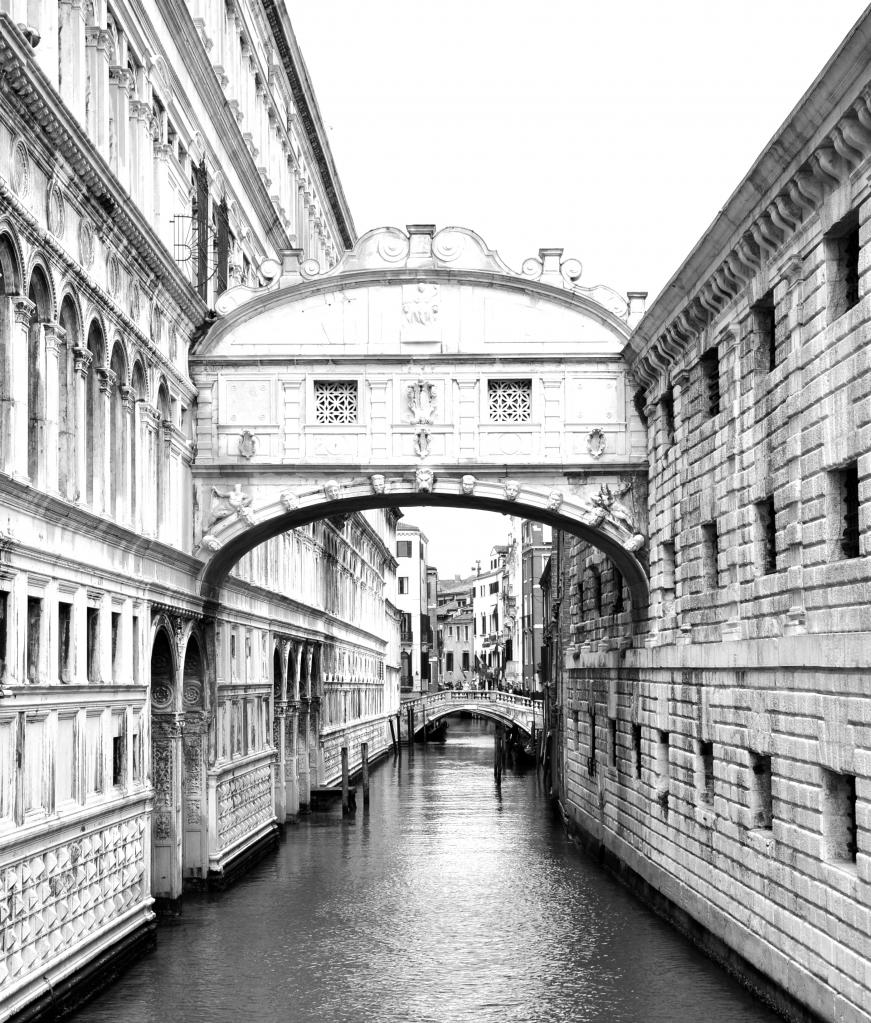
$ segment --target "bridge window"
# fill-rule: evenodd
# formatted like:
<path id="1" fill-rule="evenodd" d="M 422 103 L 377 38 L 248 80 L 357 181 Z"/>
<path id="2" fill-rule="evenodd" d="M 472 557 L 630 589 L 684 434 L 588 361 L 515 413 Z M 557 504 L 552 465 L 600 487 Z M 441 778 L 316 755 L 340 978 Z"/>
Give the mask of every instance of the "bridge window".
<path id="1" fill-rule="evenodd" d="M 856 796 L 855 777 L 823 769 L 823 831 L 826 859 L 844 862 L 855 862 L 857 857 Z"/>
<path id="2" fill-rule="evenodd" d="M 507 423 L 531 421 L 531 403 L 532 381 L 528 379 L 490 379 L 488 383 L 489 418 L 491 422 Z"/>
<path id="3" fill-rule="evenodd" d="M 354 424 L 358 422 L 358 394 L 357 381 L 314 381 L 315 421 L 320 424 Z"/>

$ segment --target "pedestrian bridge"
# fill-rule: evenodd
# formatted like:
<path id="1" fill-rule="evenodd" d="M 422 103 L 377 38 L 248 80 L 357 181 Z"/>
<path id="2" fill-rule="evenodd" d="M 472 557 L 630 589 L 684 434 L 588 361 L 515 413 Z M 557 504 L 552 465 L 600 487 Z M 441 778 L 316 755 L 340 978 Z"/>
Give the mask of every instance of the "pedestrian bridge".
<path id="1" fill-rule="evenodd" d="M 418 733 L 424 725 L 450 715 L 466 712 L 473 713 L 510 726 L 515 724 L 528 735 L 540 731 L 543 725 L 543 701 L 502 691 L 470 689 L 466 690 L 446 690 L 428 693 L 414 699 L 403 701 L 400 733 L 403 740 L 407 742 L 409 707 L 412 713 L 414 735 Z"/>
<path id="2" fill-rule="evenodd" d="M 266 289 L 232 288 L 217 303 L 218 320 L 191 352 L 190 370 L 198 391 L 195 542 L 203 596 L 219 601 L 223 580 L 243 555 L 273 536 L 315 520 L 375 508 L 431 505 L 497 511 L 541 521 L 590 541 L 615 561 L 631 591 L 633 613 L 647 611 L 646 494 L 647 445 L 634 386 L 621 356 L 643 296 L 623 298 L 609 288 L 580 286 L 581 264 L 556 249 L 542 249 L 515 273 L 472 230 L 413 225 L 370 231 L 329 271 L 291 249 L 260 271 L 270 282 Z"/>

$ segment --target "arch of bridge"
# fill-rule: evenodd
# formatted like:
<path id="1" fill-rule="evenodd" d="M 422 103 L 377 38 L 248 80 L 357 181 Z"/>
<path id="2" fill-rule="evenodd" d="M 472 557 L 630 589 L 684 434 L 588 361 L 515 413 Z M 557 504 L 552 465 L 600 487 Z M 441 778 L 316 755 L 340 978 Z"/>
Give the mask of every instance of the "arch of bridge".
<path id="1" fill-rule="evenodd" d="M 239 557 L 269 537 L 316 519 L 377 507 L 429 504 L 503 511 L 542 521 L 591 541 L 614 560 L 632 589 L 634 607 L 646 605 L 647 585 L 644 558 L 646 440 L 621 354 L 629 334 L 627 302 L 608 289 L 579 286 L 580 265 L 544 248 L 516 274 L 472 232 L 454 227 L 439 232 L 425 226 L 379 229 L 363 236 L 334 269 L 325 272 L 295 249 L 283 253 L 282 263 L 262 268 L 272 281 L 266 289 L 233 288 L 218 301 L 220 317 L 190 355 L 190 370 L 198 389 L 197 458 L 193 469 L 199 508 L 195 529 L 203 592 L 212 597 Z"/>
<path id="2" fill-rule="evenodd" d="M 431 723 L 445 717 L 467 713 L 473 713 L 509 725 L 516 725 L 527 734 L 531 734 L 533 724 L 537 716 L 541 718 L 541 704 L 538 705 L 538 715 L 534 702 L 522 703 L 507 694 L 502 694 L 499 690 L 469 691 L 444 690 L 437 693 L 428 694 L 422 698 L 425 705 L 427 722 Z M 420 725 L 416 728 L 415 735 L 424 726 Z M 541 720 L 536 723 L 541 727 Z"/>

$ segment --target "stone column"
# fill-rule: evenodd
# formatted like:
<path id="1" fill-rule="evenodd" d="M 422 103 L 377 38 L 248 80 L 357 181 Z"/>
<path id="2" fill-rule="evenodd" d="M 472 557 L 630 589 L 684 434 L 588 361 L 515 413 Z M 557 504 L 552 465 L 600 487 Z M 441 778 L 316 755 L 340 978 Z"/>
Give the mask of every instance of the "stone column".
<path id="1" fill-rule="evenodd" d="M 75 370 L 74 376 L 76 421 L 75 426 L 76 439 L 75 444 L 75 467 L 77 500 L 84 503 L 87 493 L 87 445 L 88 445 L 86 412 L 87 402 L 87 381 L 93 356 L 89 349 L 81 347 L 73 347 Z"/>
<path id="2" fill-rule="evenodd" d="M 287 787 L 285 783 L 287 768 L 287 732 L 286 728 L 287 702 L 283 700 L 277 700 L 274 705 L 273 726 L 273 742 L 276 750 L 275 759 L 275 783 L 274 787 L 275 805 L 275 813 L 279 823 L 283 823 L 287 816 Z"/>
<path id="3" fill-rule="evenodd" d="M 684 368 L 677 371 L 672 377 L 674 412 L 674 428 L 676 451 L 676 459 L 685 460 L 687 449 L 687 423 L 690 413 L 689 401 L 690 385 L 690 377 L 688 371 Z M 682 534 L 682 520 L 680 494 L 678 493 L 675 500 L 673 523 L 673 534 L 676 546 L 675 559 L 675 603 L 676 623 L 680 628 L 684 602 L 683 589 L 683 580 L 687 565 L 678 539 Z"/>
<path id="4" fill-rule="evenodd" d="M 131 163 L 131 193 L 146 218 L 151 219 L 153 212 L 153 187 L 154 181 L 153 162 L 154 158 L 151 125 L 151 109 L 149 104 L 140 100 L 132 100 L 129 105 L 130 111 Z"/>
<path id="5" fill-rule="evenodd" d="M 123 471 L 122 466 L 112 465 L 115 446 L 115 438 L 112 432 L 112 418 L 111 413 L 112 399 L 117 380 L 116 374 L 110 369 L 99 369 L 99 387 L 101 398 L 101 408 L 95 411 L 95 416 L 101 416 L 103 424 L 103 436 L 102 451 L 94 453 L 95 460 L 99 459 L 95 475 L 100 484 L 100 498 L 96 493 L 97 487 L 95 481 L 95 511 L 100 511 L 105 515 L 117 517 L 112 493 L 113 475 Z"/>
<path id="6" fill-rule="evenodd" d="M 154 213 L 154 225 L 160 237 L 169 250 L 172 251 L 173 245 L 171 217 L 174 211 L 173 202 L 173 192 L 170 180 L 170 158 L 171 148 L 167 143 L 159 142 L 154 145 L 155 172 Z"/>
<path id="7" fill-rule="evenodd" d="M 85 61 L 85 19 L 82 0 L 58 0 L 59 30 L 59 92 L 65 104 L 84 127 L 85 121 L 85 104 L 86 84 Z"/>
<path id="8" fill-rule="evenodd" d="M 16 297 L 13 301 L 13 328 L 10 339 L 9 378 L 3 388 L 4 402 L 8 401 L 10 405 L 10 426 L 8 435 L 11 439 L 10 451 L 3 454 L 11 459 L 5 471 L 23 478 L 28 477 L 28 399 L 29 395 L 28 362 L 30 342 L 29 337 L 32 314 L 35 308 L 34 303 L 22 297 Z"/>
<path id="9" fill-rule="evenodd" d="M 143 429 L 141 450 L 142 454 L 140 461 L 142 474 L 140 478 L 143 484 L 140 494 L 140 503 L 143 533 L 151 538 L 156 535 L 158 518 L 157 513 L 157 500 L 156 481 L 157 437 L 159 418 L 158 410 L 142 401 L 140 408 Z"/>
<path id="10" fill-rule="evenodd" d="M 59 427 L 59 347 L 65 343 L 65 330 L 56 323 L 45 323 L 42 328 L 45 341 L 46 371 L 45 376 L 45 415 L 43 444 L 41 454 L 44 487 L 51 493 L 58 493 Z"/>
<path id="11" fill-rule="evenodd" d="M 158 899 L 167 903 L 177 903 L 182 894 L 183 862 L 182 858 L 183 814 L 182 784 L 184 765 L 182 742 L 183 734 L 183 719 L 181 715 L 169 714 L 153 717 L 152 724 L 151 780 L 154 790 L 154 810 L 152 820 L 152 894 Z"/>
<path id="12" fill-rule="evenodd" d="M 124 435 L 123 440 L 123 466 L 122 509 L 118 519 L 128 524 L 135 529 L 136 525 L 133 514 L 132 501 L 133 479 L 133 442 L 136 423 L 136 411 L 135 392 L 130 386 L 120 385 L 120 392 L 123 404 Z"/>

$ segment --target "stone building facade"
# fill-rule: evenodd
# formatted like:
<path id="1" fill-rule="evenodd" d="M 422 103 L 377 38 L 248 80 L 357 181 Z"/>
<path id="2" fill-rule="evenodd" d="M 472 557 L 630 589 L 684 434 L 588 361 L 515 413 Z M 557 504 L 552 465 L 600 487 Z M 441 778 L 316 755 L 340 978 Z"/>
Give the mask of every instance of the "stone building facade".
<path id="1" fill-rule="evenodd" d="M 866 14 L 802 99 L 636 329 L 625 351 L 648 429 L 649 494 L 635 486 L 617 497 L 624 511 L 649 538 L 651 606 L 633 608 L 620 575 L 606 558 L 583 542 L 559 535 L 551 565 L 553 720 L 558 736 L 557 787 L 571 825 L 641 892 L 772 1000 L 802 1019 L 866 1022 L 871 1014 L 871 699 L 868 694 L 871 564 L 868 345 L 871 226 L 871 72 L 866 55 L 871 16 Z"/>
<path id="2" fill-rule="evenodd" d="M 191 469 L 197 450 L 196 393 L 186 366 L 190 347 L 210 324 L 210 309 L 228 286 L 261 283 L 261 268 L 289 247 L 329 268 L 356 237 L 307 76 L 281 4 L 245 0 L 9 2 L 0 5 L 0 602 L 0 1013 L 3 1018 L 66 999 L 92 964 L 130 955 L 153 931 L 154 898 L 174 905 L 186 884 L 222 883 L 276 836 L 278 825 L 307 803 L 310 788 L 338 777 L 341 746 L 348 745 L 353 769 L 363 740 L 374 756 L 388 744 L 387 716 L 398 707 L 399 672 L 394 514 L 387 510 L 341 516 L 274 537 L 240 561 L 218 595 L 202 596 L 193 549 L 196 509 Z M 246 513 L 230 483 L 212 490 L 209 517 Z"/>

